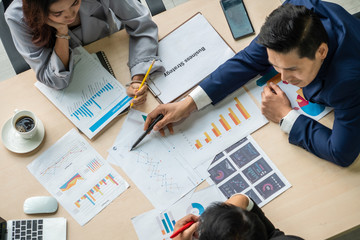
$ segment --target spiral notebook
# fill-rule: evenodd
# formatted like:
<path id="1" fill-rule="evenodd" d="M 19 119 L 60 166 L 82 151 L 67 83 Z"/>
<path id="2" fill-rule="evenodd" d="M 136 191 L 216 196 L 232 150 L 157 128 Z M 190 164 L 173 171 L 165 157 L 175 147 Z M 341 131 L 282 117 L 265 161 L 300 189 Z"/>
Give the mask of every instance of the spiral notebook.
<path id="1" fill-rule="evenodd" d="M 102 51 L 98 51 L 98 52 L 92 54 L 92 55 L 97 57 L 97 61 L 98 59 L 99 61 L 104 68 L 112 75 L 116 78 L 112 68 L 109 61 L 108 60 L 105 54 L 106 53 Z"/>

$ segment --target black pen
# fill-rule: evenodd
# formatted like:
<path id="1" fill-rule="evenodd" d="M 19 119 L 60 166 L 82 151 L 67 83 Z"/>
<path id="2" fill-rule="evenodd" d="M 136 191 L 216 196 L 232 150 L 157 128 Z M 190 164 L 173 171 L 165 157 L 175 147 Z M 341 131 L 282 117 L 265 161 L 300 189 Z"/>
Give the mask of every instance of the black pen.
<path id="1" fill-rule="evenodd" d="M 156 118 L 150 125 L 147 130 L 143 133 L 133 145 L 130 150 L 131 151 L 138 145 L 149 132 L 153 129 L 154 125 L 160 121 L 164 116 L 161 114 L 159 114 Z"/>

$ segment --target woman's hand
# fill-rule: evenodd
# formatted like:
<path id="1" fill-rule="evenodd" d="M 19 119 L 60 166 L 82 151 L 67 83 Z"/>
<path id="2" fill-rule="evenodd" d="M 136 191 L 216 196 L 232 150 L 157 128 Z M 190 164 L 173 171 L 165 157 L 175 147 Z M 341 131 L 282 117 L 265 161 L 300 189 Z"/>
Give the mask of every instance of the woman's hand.
<path id="1" fill-rule="evenodd" d="M 68 25 L 60 23 L 55 22 L 52 20 L 48 18 L 46 22 L 47 24 L 48 25 L 56 29 L 57 33 L 57 34 L 62 35 L 68 35 Z"/>
<path id="2" fill-rule="evenodd" d="M 136 82 L 131 83 L 129 87 L 127 88 L 126 92 L 129 97 L 133 97 L 132 103 L 136 106 L 138 106 L 143 104 L 146 102 L 147 96 L 148 88 L 146 84 L 143 85 L 139 91 L 139 88 L 144 77 L 144 75 L 135 75 L 131 80 Z M 134 98 L 136 95 L 136 99 Z"/>

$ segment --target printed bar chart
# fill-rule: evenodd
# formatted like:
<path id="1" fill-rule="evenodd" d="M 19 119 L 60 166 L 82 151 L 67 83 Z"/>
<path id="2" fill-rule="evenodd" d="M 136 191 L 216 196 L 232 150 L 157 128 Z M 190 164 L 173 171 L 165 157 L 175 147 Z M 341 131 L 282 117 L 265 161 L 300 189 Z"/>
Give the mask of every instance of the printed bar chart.
<path id="1" fill-rule="evenodd" d="M 95 205 L 96 199 L 94 195 L 98 193 L 101 195 L 104 195 L 102 191 L 100 189 L 106 186 L 109 187 L 111 187 L 108 185 L 108 181 L 114 184 L 115 185 L 119 185 L 115 180 L 111 173 L 105 177 L 97 184 L 92 188 L 78 200 L 75 203 L 75 205 L 79 208 L 81 207 L 80 202 L 82 202 L 82 200 L 87 200 L 93 205 Z"/>
<path id="2" fill-rule="evenodd" d="M 157 221 L 161 230 L 162 235 L 165 235 L 173 232 L 174 230 L 175 223 L 176 223 L 173 216 L 171 212 L 169 211 L 170 212 L 166 212 L 157 217 Z"/>
<path id="3" fill-rule="evenodd" d="M 228 109 L 230 113 L 228 114 L 233 121 L 235 125 L 239 125 L 241 122 L 237 116 L 230 107 L 229 109 L 228 107 Z"/>
<path id="4" fill-rule="evenodd" d="M 220 120 L 219 118 L 219 122 L 225 131 L 226 132 L 230 131 L 233 127 L 229 124 L 230 118 L 234 124 L 234 127 L 239 126 L 241 122 L 240 118 L 239 118 L 230 106 L 226 109 L 230 112 L 228 113 L 229 119 L 229 121 L 225 118 L 223 114 L 219 114 Z M 235 101 L 234 104 L 237 109 L 241 114 L 244 119 L 247 120 L 250 118 L 250 115 L 243 105 L 237 97 L 234 98 Z M 221 131 L 219 129 L 215 124 L 215 122 L 211 123 L 212 128 L 211 130 L 215 136 L 216 137 L 218 137 L 222 135 Z M 206 132 L 204 132 L 205 137 L 204 141 L 206 142 L 204 143 L 210 143 L 212 139 L 210 135 Z M 203 147 L 203 145 L 198 138 L 195 141 L 195 145 L 197 149 L 199 149 Z"/>
<path id="5" fill-rule="evenodd" d="M 89 163 L 87 164 L 87 168 L 93 172 L 97 171 L 97 170 L 104 164 L 100 162 L 96 159 L 93 160 Z"/>
<path id="6" fill-rule="evenodd" d="M 96 107 L 101 110 L 102 109 L 100 105 L 97 101 L 97 98 L 100 98 L 103 93 L 111 91 L 111 90 L 115 88 L 110 84 L 112 83 L 108 83 L 101 88 L 92 96 L 91 96 L 89 100 L 88 100 L 72 113 L 71 112 L 71 116 L 73 116 L 80 120 L 80 117 L 90 117 L 90 118 L 94 116 L 94 114 L 90 109 L 90 107 Z"/>
<path id="7" fill-rule="evenodd" d="M 236 105 L 235 105 L 241 113 L 246 120 L 250 118 L 250 114 L 249 114 L 241 103 L 236 96 L 234 99 L 236 101 Z"/>
<path id="8" fill-rule="evenodd" d="M 212 140 L 211 139 L 207 132 L 204 132 L 204 134 L 206 138 L 205 139 L 206 143 L 208 143 Z"/>
<path id="9" fill-rule="evenodd" d="M 214 123 L 211 123 L 211 126 L 214 128 L 212 130 L 216 137 L 218 137 L 222 134 L 221 133 Z"/>
<path id="10" fill-rule="evenodd" d="M 222 125 L 226 131 L 228 131 L 232 128 L 230 126 L 223 116 L 223 115 L 220 114 L 219 117 L 220 115 L 220 120 L 219 120 Z"/>

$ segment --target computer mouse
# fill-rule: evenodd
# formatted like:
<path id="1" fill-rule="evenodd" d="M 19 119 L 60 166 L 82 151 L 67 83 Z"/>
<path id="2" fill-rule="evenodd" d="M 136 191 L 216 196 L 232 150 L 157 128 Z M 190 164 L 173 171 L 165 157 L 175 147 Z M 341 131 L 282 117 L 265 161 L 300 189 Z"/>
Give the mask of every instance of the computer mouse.
<path id="1" fill-rule="evenodd" d="M 23 208 L 25 213 L 28 214 L 53 213 L 54 212 L 58 209 L 58 204 L 56 199 L 54 197 L 48 196 L 37 196 L 28 198 L 24 201 L 24 205 Z"/>

